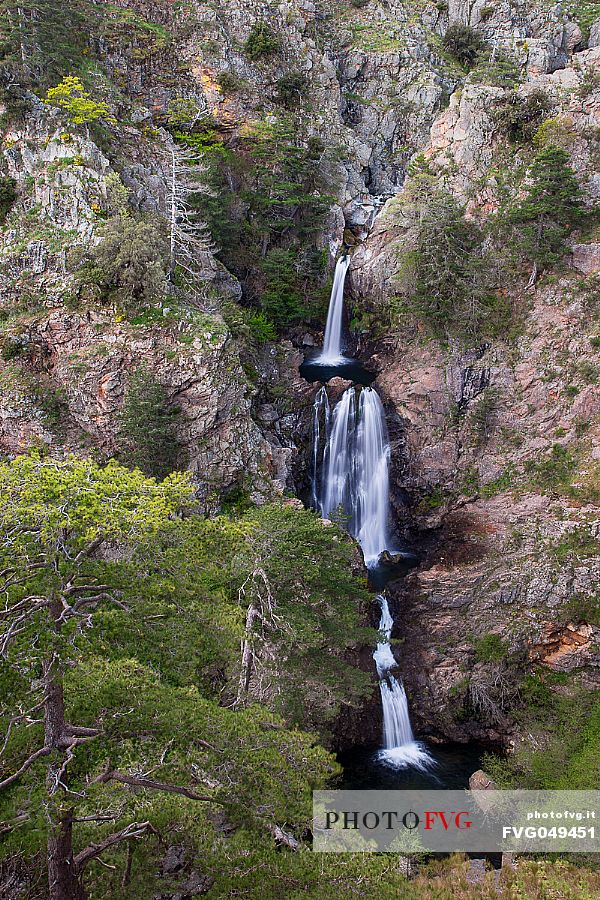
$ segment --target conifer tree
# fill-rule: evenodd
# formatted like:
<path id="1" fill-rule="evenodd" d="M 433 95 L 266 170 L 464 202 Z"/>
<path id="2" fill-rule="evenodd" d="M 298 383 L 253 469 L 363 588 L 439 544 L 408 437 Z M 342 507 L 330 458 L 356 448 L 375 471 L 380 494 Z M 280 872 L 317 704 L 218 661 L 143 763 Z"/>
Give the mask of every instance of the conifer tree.
<path id="1" fill-rule="evenodd" d="M 567 251 L 566 239 L 570 231 L 582 223 L 587 214 L 583 204 L 580 187 L 576 175 L 569 163 L 569 156 L 567 152 L 554 146 L 548 146 L 536 154 L 528 170 L 522 199 L 508 209 L 506 216 L 508 223 L 514 227 L 518 253 L 533 264 L 529 286 L 535 284 L 539 271 L 554 265 Z"/>
<path id="2" fill-rule="evenodd" d="M 122 412 L 120 433 L 124 446 L 124 456 L 128 463 L 139 468 L 147 475 L 162 479 L 172 472 L 176 467 L 180 450 L 175 427 L 178 411 L 169 406 L 167 392 L 150 370 L 143 365 L 131 377 Z"/>

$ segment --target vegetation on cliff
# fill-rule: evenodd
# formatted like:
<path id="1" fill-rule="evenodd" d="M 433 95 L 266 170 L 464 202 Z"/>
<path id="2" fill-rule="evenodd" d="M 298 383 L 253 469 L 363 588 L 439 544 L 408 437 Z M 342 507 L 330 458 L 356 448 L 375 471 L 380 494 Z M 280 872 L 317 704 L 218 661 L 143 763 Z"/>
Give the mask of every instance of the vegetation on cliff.
<path id="1" fill-rule="evenodd" d="M 574 333 L 557 351 L 542 345 L 528 316 L 532 297 L 563 275 L 573 243 L 597 237 L 591 178 L 599 135 L 573 124 L 577 106 L 593 111 L 598 80 L 591 70 L 565 93 L 523 89 L 527 65 L 542 65 L 512 30 L 500 50 L 490 36 L 495 9 L 481 8 L 478 27 L 449 23 L 447 3 L 383 4 L 360 0 L 339 7 L 286 4 L 286 22 L 272 5 L 178 3 L 0 0 L 0 95 L 4 138 L 0 176 L 1 329 L 0 631 L 0 889 L 12 897 L 43 898 L 48 872 L 53 899 L 163 896 L 338 897 L 440 898 L 482 895 L 467 881 L 465 860 L 431 863 L 409 882 L 395 857 L 311 854 L 311 790 L 334 783 L 341 770 L 329 749 L 340 715 L 366 702 L 373 678 L 356 666 L 357 651 L 377 638 L 364 624 L 370 597 L 347 535 L 281 496 L 292 487 L 294 450 L 304 450 L 307 401 L 297 415 L 294 379 L 285 370 L 292 339 L 299 344 L 324 313 L 329 256 L 364 239 L 382 199 L 400 189 L 390 230 L 402 231 L 397 289 L 383 312 L 363 294 L 357 320 L 376 327 L 403 363 L 413 335 L 442 359 L 443 389 L 421 372 L 418 412 L 403 413 L 410 385 L 394 392 L 403 480 L 416 469 L 413 439 L 434 407 L 435 433 L 426 449 L 428 485 L 413 489 L 403 513 L 428 546 L 444 531 L 447 508 L 493 510 L 478 530 L 459 524 L 460 553 L 442 547 L 439 586 L 452 590 L 479 553 L 491 570 L 498 560 L 484 555 L 485 534 L 514 551 L 511 565 L 546 569 L 549 596 L 514 602 L 505 566 L 493 588 L 481 575 L 486 614 L 463 635 L 456 604 L 447 617 L 453 634 L 429 659 L 446 659 L 451 641 L 460 639 L 467 665 L 448 688 L 444 713 L 452 726 L 473 725 L 489 736 L 533 735 L 540 750 L 520 742 L 511 758 L 485 761 L 500 784 L 523 787 L 594 788 L 598 774 L 598 718 L 585 677 L 557 674 L 528 655 L 527 636 L 489 630 L 522 619 L 531 631 L 547 618 L 562 628 L 598 626 L 598 603 L 585 584 L 599 546 L 587 514 L 598 493 L 590 437 L 597 370 L 585 354 L 598 346 L 592 310 L 598 282 L 573 273 L 539 304 L 543 315 L 570 303 L 579 310 L 550 322 L 557 334 L 583 321 L 586 352 Z M 434 119 L 474 87 L 488 113 L 481 135 L 488 162 L 420 154 Z M 596 896 L 597 874 L 537 861 L 500 876 L 508 896 Z M 539 435 L 496 423 L 500 411 L 526 405 L 531 395 L 509 396 L 517 369 L 551 404 L 578 407 L 556 430 L 549 414 Z M 543 537 L 526 508 L 527 526 L 493 519 L 494 507 L 530 491 L 565 526 Z M 546 70 L 567 55 L 552 28 Z M 593 3 L 571 3 L 571 9 L 590 27 Z M 452 473 L 444 480 L 436 468 L 436 440 Z M 570 577 L 568 600 L 551 592 Z M 497 437 L 502 458 L 485 454 Z M 477 363 L 489 349 L 485 379 Z"/>

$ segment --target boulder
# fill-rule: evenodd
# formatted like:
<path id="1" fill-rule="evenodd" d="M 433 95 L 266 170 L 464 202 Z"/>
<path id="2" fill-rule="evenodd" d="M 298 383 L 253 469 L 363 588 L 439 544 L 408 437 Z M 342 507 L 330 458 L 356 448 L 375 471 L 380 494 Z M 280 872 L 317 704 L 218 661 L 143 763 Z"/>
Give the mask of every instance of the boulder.
<path id="1" fill-rule="evenodd" d="M 572 247 L 572 261 L 573 267 L 584 274 L 588 275 L 596 273 L 600 271 L 600 243 L 589 243 L 585 244 L 577 244 Z"/>

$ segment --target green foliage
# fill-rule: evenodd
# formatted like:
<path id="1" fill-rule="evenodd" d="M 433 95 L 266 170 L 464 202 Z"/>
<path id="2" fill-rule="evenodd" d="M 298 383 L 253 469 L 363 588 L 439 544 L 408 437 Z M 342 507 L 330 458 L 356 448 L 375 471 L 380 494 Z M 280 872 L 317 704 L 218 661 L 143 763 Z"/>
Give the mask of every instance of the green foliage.
<path id="1" fill-rule="evenodd" d="M 536 745 L 541 749 L 531 749 L 531 742 L 520 744 L 514 754 L 504 759 L 488 755 L 483 762 L 485 769 L 501 787 L 540 790 L 578 790 L 595 789 L 600 775 L 600 706 L 594 692 L 573 685 L 561 686 L 560 692 L 551 689 L 551 673 L 527 676 L 520 690 L 521 706 L 517 711 L 517 723 L 522 732 L 536 735 Z"/>
<path id="2" fill-rule="evenodd" d="M 505 659 L 507 653 L 507 649 L 502 639 L 498 634 L 493 633 L 489 633 L 474 640 L 473 643 L 477 659 L 482 662 L 497 662 Z"/>
<path id="3" fill-rule="evenodd" d="M 450 335 L 458 335 L 477 340 L 483 335 L 506 333 L 511 314 L 507 299 L 493 289 L 493 266 L 483 250 L 484 235 L 477 225 L 465 219 L 462 209 L 452 195 L 433 184 L 429 174 L 415 176 L 406 195 L 408 203 L 406 210 L 414 219 L 416 234 L 413 249 L 404 252 L 399 279 L 404 290 L 399 309 L 412 317 L 419 319 L 433 336 L 444 340 Z"/>
<path id="4" fill-rule="evenodd" d="M 443 47 L 463 66 L 468 70 L 474 67 L 480 54 L 484 51 L 485 44 L 480 34 L 470 26 L 462 24 L 450 25 L 443 38 Z"/>
<path id="5" fill-rule="evenodd" d="M 89 34 L 93 33 L 99 17 L 97 8 L 87 0 L 74 0 L 66 4 L 59 0 L 0 0 L 0 61 L 4 98 L 9 105 L 11 113 L 23 114 L 27 104 L 24 94 L 26 89 L 45 90 L 64 76 L 64 72 L 78 72 L 83 68 L 88 46 Z"/>
<path id="6" fill-rule="evenodd" d="M 234 94 L 242 88 L 244 83 L 240 77 L 229 71 L 223 71 L 218 76 L 216 81 L 224 94 Z"/>
<path id="7" fill-rule="evenodd" d="M 3 334 L 0 344 L 0 355 L 4 361 L 10 361 L 22 355 L 26 349 L 23 341 L 19 337 L 8 334 Z"/>
<path id="8" fill-rule="evenodd" d="M 121 883 L 127 864 L 127 842 L 118 842 L 102 856 L 107 868 L 92 862 L 86 872 L 86 887 L 95 896 L 133 896 L 153 890 L 164 848 L 154 837 L 157 831 L 202 861 L 201 869 L 227 893 L 232 885 L 251 886 L 248 859 L 261 859 L 275 878 L 278 858 L 269 832 L 278 823 L 301 841 L 311 822 L 312 792 L 340 772 L 332 756 L 294 725 L 302 723 L 325 729 L 341 703 L 357 702 L 370 681 L 343 659 L 356 641 L 374 640 L 374 632 L 360 628 L 361 604 L 371 597 L 350 573 L 353 543 L 338 528 L 325 528 L 313 513 L 275 504 L 250 511 L 241 519 L 203 519 L 191 514 L 194 494 L 186 476 L 171 476 L 160 484 L 112 463 L 105 468 L 72 457 L 61 462 L 30 456 L 0 466 L 0 571 L 6 596 L 3 659 L 0 668 L 0 722 L 7 745 L 0 767 L 0 780 L 16 772 L 40 749 L 2 793 L 0 816 L 6 824 L 1 858 L 19 856 L 37 879 L 48 834 L 74 816 L 74 853 L 136 822 L 150 822 L 136 841 L 134 867 Z M 18 714 L 40 704 L 60 720 L 63 696 L 71 743 L 57 744 L 47 726 Z M 247 696 L 239 696 L 240 637 L 251 638 L 254 662 Z M 301 862 L 292 863 L 287 876 L 304 885 L 324 876 L 303 845 Z M 250 634 L 244 630 L 248 608 L 259 603 L 262 612 Z M 244 858 L 243 875 L 231 862 Z M 169 875 L 162 875 L 161 887 L 170 887 Z M 61 784 L 49 794 L 60 770 Z"/>
<path id="9" fill-rule="evenodd" d="M 549 267 L 560 260 L 567 251 L 566 239 L 572 230 L 586 220 L 587 216 L 577 178 L 569 163 L 568 152 L 553 146 L 537 151 L 522 186 L 523 197 L 514 201 L 504 210 L 503 217 L 508 227 L 513 229 L 512 244 L 517 253 L 541 269 Z"/>
<path id="10" fill-rule="evenodd" d="M 424 515 L 433 510 L 437 509 L 443 505 L 448 498 L 446 493 L 440 485 L 435 485 L 433 489 L 420 500 L 417 507 L 417 512 Z"/>
<path id="11" fill-rule="evenodd" d="M 116 120 L 110 113 L 108 105 L 104 102 L 95 101 L 85 89 L 79 77 L 75 76 L 66 76 L 59 84 L 48 89 L 45 101 L 48 105 L 55 106 L 65 111 L 70 122 L 76 125 L 87 124 L 101 120 L 108 123 L 116 124 Z"/>
<path id="12" fill-rule="evenodd" d="M 244 45 L 244 53 L 253 61 L 270 57 L 279 52 L 281 46 L 281 42 L 280 38 L 274 30 L 265 22 L 258 22 L 253 25 L 248 38 Z"/>
<path id="13" fill-rule="evenodd" d="M 168 258 L 168 243 L 163 220 L 135 217 L 125 213 L 111 218 L 99 230 L 101 241 L 91 250 L 89 259 L 77 273 L 80 285 L 98 287 L 102 300 L 129 311 L 135 311 L 163 296 L 166 286 L 166 273 Z"/>
<path id="14" fill-rule="evenodd" d="M 505 95 L 495 111 L 495 118 L 497 126 L 506 133 L 510 141 L 514 143 L 531 143 L 542 122 L 547 118 L 552 107 L 551 100 L 545 91 L 537 89 L 523 95 L 519 91 L 514 90 Z"/>
<path id="15" fill-rule="evenodd" d="M 17 183 L 11 176 L 0 176 L 0 225 L 3 225 L 9 212 L 17 197 L 17 193 L 16 189 Z"/>
<path id="16" fill-rule="evenodd" d="M 276 89 L 276 97 L 277 101 L 285 106 L 292 108 L 300 105 L 308 90 L 309 84 L 308 78 L 302 72 L 289 72 L 277 80 Z"/>
<path id="17" fill-rule="evenodd" d="M 485 499 L 489 499 L 499 493 L 509 490 L 515 486 L 516 480 L 516 472 L 513 466 L 509 465 L 499 477 L 483 484 L 479 491 L 480 495 Z"/>
<path id="18" fill-rule="evenodd" d="M 262 344 L 276 340 L 276 331 L 271 321 L 266 317 L 264 313 L 260 312 L 250 316 L 248 322 L 251 335 L 257 343 Z"/>
<path id="19" fill-rule="evenodd" d="M 325 259 L 323 254 L 321 232 L 332 198 L 326 191 L 329 185 L 327 177 L 329 157 L 319 140 L 301 141 L 290 122 L 251 122 L 242 130 L 241 145 L 235 153 L 223 144 L 216 132 L 204 130 L 182 138 L 187 145 L 202 153 L 212 196 L 203 196 L 198 202 L 223 262 L 245 284 L 245 301 L 262 311 L 269 320 L 280 327 L 321 312 L 324 302 Z"/>
<path id="20" fill-rule="evenodd" d="M 521 81 L 522 77 L 520 68 L 513 58 L 498 51 L 493 54 L 487 53 L 479 56 L 475 67 L 471 72 L 469 77 L 471 82 L 507 88 L 513 88 Z"/>
<path id="21" fill-rule="evenodd" d="M 600 550 L 600 541 L 595 537 L 587 526 L 580 526 L 566 532 L 560 540 L 560 541 L 552 546 L 552 553 L 561 563 L 572 558 L 579 560 L 597 556 Z M 559 483 L 564 479 L 561 475 Z"/>
<path id="22" fill-rule="evenodd" d="M 559 614 L 559 623 L 563 625 L 571 623 L 578 625 L 584 623 L 594 625 L 600 627 L 600 594 L 597 593 L 593 595 L 577 594 L 572 596 L 560 607 Z M 598 544 L 596 541 L 595 553 L 598 553 Z"/>
<path id="23" fill-rule="evenodd" d="M 567 489 L 570 485 L 576 469 L 576 459 L 566 446 L 554 444 L 549 455 L 540 461 L 528 460 L 525 465 L 525 469 L 534 485 L 544 491 L 556 489 Z"/>
<path id="24" fill-rule="evenodd" d="M 176 469 L 181 452 L 181 447 L 177 438 L 176 425 L 180 412 L 169 404 L 168 394 L 166 390 L 147 367 L 141 366 L 131 375 L 121 414 L 119 435 L 122 446 L 121 455 L 129 465 L 139 468 L 146 475 L 162 479 Z"/>
<path id="25" fill-rule="evenodd" d="M 373 631 L 359 626 L 361 605 L 371 603 L 370 594 L 351 574 L 354 546 L 341 529 L 324 527 L 314 513 L 280 505 L 272 505 L 249 511 L 244 520 L 253 528 L 248 538 L 248 550 L 241 556 L 243 572 L 259 561 L 277 598 L 277 612 L 286 626 L 273 629 L 272 638 L 278 642 L 278 659 L 286 659 L 286 665 L 276 671 L 281 690 L 275 700 L 275 709 L 289 721 L 325 732 L 341 704 L 356 704 L 370 684 L 369 676 L 348 666 L 342 655 L 346 650 L 374 639 Z M 296 552 L 302 546 L 302 555 Z"/>
<path id="26" fill-rule="evenodd" d="M 267 320 L 280 327 L 292 324 L 302 319 L 303 311 L 302 297 L 298 287 L 298 278 L 295 267 L 295 256 L 293 251 L 275 248 L 266 256 L 262 267 L 267 277 L 266 286 L 262 293 L 260 303 Z"/>
<path id="27" fill-rule="evenodd" d="M 201 111 L 196 100 L 192 98 L 176 97 L 169 101 L 167 112 L 167 121 L 169 126 L 173 128 L 186 130 L 192 127 L 198 121 L 201 116 Z"/>

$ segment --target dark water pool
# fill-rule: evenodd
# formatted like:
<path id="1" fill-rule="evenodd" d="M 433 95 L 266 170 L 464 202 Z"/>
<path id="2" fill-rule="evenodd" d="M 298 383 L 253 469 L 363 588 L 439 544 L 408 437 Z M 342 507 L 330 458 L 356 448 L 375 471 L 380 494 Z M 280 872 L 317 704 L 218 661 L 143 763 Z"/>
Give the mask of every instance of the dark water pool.
<path id="1" fill-rule="evenodd" d="M 411 768 L 396 768 L 386 763 L 382 757 L 378 748 L 356 748 L 338 755 L 338 759 L 344 770 L 339 787 L 347 789 L 399 790 L 418 789 L 461 789 L 468 788 L 469 776 L 480 767 L 483 748 L 477 745 L 448 744 L 440 746 L 424 744 L 435 763 L 427 772 Z"/>
<path id="2" fill-rule="evenodd" d="M 383 591 L 388 583 L 398 579 L 405 575 L 412 569 L 419 565 L 420 561 L 419 557 L 406 547 L 394 551 L 394 561 L 388 564 L 382 563 L 375 565 L 370 565 L 368 569 L 368 580 L 370 589 L 375 592 L 379 593 Z"/>
<path id="3" fill-rule="evenodd" d="M 375 379 L 377 373 L 370 371 L 358 360 L 348 357 L 343 357 L 342 361 L 335 364 L 321 364 L 316 362 L 316 354 L 310 357 L 305 358 L 299 369 L 300 375 L 308 381 L 312 383 L 316 382 L 325 383 L 336 377 L 342 378 L 364 386 L 369 386 Z"/>

